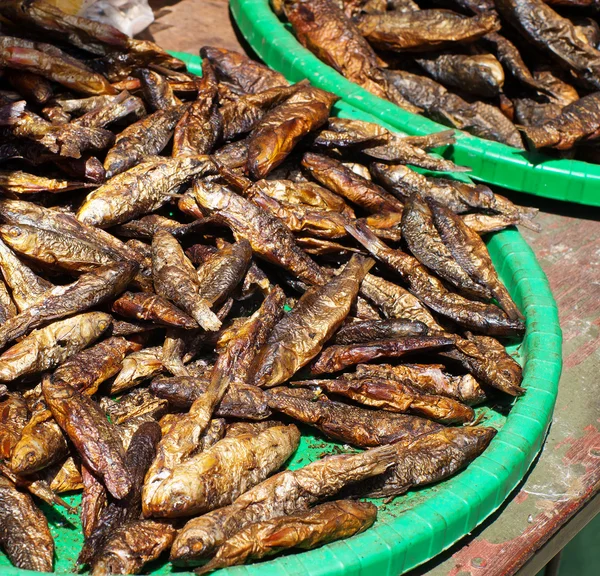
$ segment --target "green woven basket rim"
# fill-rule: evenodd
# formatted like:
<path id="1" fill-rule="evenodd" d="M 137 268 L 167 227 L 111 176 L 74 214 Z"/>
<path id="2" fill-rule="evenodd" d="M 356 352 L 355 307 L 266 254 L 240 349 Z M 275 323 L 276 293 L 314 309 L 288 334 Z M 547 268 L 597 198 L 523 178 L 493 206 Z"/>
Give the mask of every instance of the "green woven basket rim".
<path id="1" fill-rule="evenodd" d="M 314 85 L 340 95 L 346 102 L 411 135 L 422 135 L 449 128 L 426 118 L 406 111 L 388 101 L 373 95 L 361 87 L 349 81 L 302 46 L 290 31 L 271 10 L 268 0 L 230 0 L 231 11 L 242 33 L 250 45 L 267 64 L 283 74 L 293 82 L 307 77 Z M 536 151 L 524 152 L 509 146 L 475 137 L 462 132 L 457 132 L 457 142 L 443 154 L 460 165 L 472 167 L 472 178 L 513 190 L 552 199 L 596 206 L 600 206 L 600 165 L 575 160 L 555 159 Z"/>
<path id="2" fill-rule="evenodd" d="M 522 479 L 542 446 L 552 417 L 562 365 L 562 337 L 557 308 L 545 275 L 531 249 L 517 230 L 509 229 L 492 235 L 487 243 L 493 262 L 526 319 L 527 332 L 521 344 L 524 378 L 522 383 L 528 392 L 516 401 L 504 425 L 485 452 L 462 472 L 438 485 L 436 494 L 389 522 L 379 522 L 363 534 L 310 551 L 286 556 L 258 564 L 229 568 L 218 573 L 251 576 L 397 576 L 432 558 L 465 536 L 497 509 Z M 375 122 L 379 120 L 341 101 L 336 107 L 336 112 L 344 116 Z M 201 58 L 185 53 L 171 52 L 185 61 L 190 72 L 201 73 Z M 2 566 L 0 572 L 3 576 L 23 576 L 41 573 Z M 182 576 L 193 573 L 176 572 Z"/>

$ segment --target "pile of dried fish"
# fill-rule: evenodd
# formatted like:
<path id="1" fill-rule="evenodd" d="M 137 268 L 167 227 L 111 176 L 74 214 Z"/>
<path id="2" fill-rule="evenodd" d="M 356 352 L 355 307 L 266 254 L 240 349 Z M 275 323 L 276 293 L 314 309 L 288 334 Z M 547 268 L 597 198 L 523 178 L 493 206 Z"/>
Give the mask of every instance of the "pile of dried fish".
<path id="1" fill-rule="evenodd" d="M 300 42 L 338 72 L 377 96 L 388 99 L 410 112 L 424 114 L 445 125 L 518 148 L 554 148 L 560 156 L 600 162 L 600 32 L 597 3 L 579 0 L 484 0 L 271 0 L 274 10 L 291 23 Z"/>
<path id="2" fill-rule="evenodd" d="M 426 151 L 453 140 L 451 132 L 406 139 L 373 123 L 329 117 L 335 96 L 302 83 L 290 86 L 281 75 L 241 55 L 217 48 L 203 47 L 203 77 L 198 79 L 154 44 L 125 38 L 110 27 L 73 17 L 35 0 L 0 3 L 3 36 L 1 116 L 4 122 L 0 184 L 0 317 L 0 546 L 17 567 L 51 572 L 54 542 L 36 500 L 69 507 L 58 494 L 82 490 L 80 516 L 85 542 L 77 563 L 88 566 L 94 575 L 135 573 L 165 552 L 176 564 L 201 564 L 200 573 L 293 549 L 307 549 L 366 530 L 376 520 L 377 508 L 356 498 L 392 497 L 450 476 L 480 455 L 497 431 L 478 424 L 473 407 L 503 394 L 523 394 L 521 369 L 495 337 L 518 337 L 525 331 L 522 316 L 495 272 L 480 235 L 515 224 L 532 225 L 533 210 L 519 207 L 482 185 L 419 173 L 407 165 L 445 172 L 462 169 Z M 299 445 L 302 430 L 349 446 L 294 470 L 281 470 Z"/>

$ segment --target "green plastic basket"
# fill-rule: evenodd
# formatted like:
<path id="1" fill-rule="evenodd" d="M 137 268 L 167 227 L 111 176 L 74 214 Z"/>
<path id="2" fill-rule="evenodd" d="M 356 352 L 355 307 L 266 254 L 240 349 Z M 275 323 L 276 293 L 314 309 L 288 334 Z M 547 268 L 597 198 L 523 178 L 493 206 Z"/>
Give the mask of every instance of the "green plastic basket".
<path id="1" fill-rule="evenodd" d="M 396 129 L 411 135 L 422 135 L 447 129 L 447 127 L 421 116 L 407 112 L 388 101 L 373 95 L 361 87 L 349 81 L 302 46 L 290 30 L 288 25 L 284 25 L 272 11 L 268 0 L 230 0 L 231 11 L 242 33 L 250 45 L 265 62 L 294 82 L 307 78 L 316 86 L 337 94 L 350 104 L 386 122 Z M 525 152 L 506 145 L 482 139 L 457 131 L 456 143 L 447 149 L 444 155 L 461 165 L 471 167 L 473 178 L 517 191 L 558 200 L 600 206 L 600 165 L 574 160 L 554 159 L 535 151 Z"/>
<path id="2" fill-rule="evenodd" d="M 552 416 L 562 364 L 561 349 L 562 339 L 557 309 L 546 278 L 533 253 L 517 230 L 511 229 L 491 235 L 487 243 L 494 265 L 513 298 L 525 316 L 527 330 L 523 341 L 507 348 L 523 366 L 525 395 L 515 400 L 507 417 L 486 406 L 475 409 L 485 420 L 481 423 L 496 426 L 500 430 L 486 451 L 465 470 L 447 481 L 402 496 L 387 504 L 380 500 L 373 500 L 380 506 L 378 522 L 363 534 L 307 552 L 287 555 L 270 561 L 224 570 L 218 573 L 245 576 L 396 576 L 432 558 L 470 532 L 499 507 L 524 476 L 543 444 Z M 79 518 L 68 515 L 58 508 L 42 505 L 56 543 L 55 574 L 71 574 L 75 573 L 75 561 L 83 543 Z M 340 446 L 313 435 L 310 428 L 303 428 L 301 445 L 288 465 L 292 469 L 301 467 L 325 454 L 339 450 Z M 335 108 L 335 113 L 344 117 L 375 121 L 373 117 L 340 101 Z M 40 574 L 11 567 L 7 558 L 0 553 L 0 575 L 5 576 Z M 193 574 L 176 569 L 162 560 L 146 568 L 153 574 Z M 201 58 L 187 54 L 172 53 L 184 60 L 191 72 L 201 73 Z M 64 497 L 72 506 L 80 503 L 80 494 Z"/>

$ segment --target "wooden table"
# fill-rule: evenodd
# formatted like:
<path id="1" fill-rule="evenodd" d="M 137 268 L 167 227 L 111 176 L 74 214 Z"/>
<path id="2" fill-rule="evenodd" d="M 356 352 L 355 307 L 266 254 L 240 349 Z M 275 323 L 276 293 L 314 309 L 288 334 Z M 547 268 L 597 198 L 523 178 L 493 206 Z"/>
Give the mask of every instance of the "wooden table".
<path id="1" fill-rule="evenodd" d="M 539 222 L 542 227 L 542 233 L 521 231 L 534 250 L 548 278 L 558 305 L 564 338 L 564 366 L 554 418 L 544 449 L 530 472 L 501 509 L 470 535 L 464 538 L 448 551 L 413 571 L 412 575 L 451 576 L 496 576 L 513 574 L 520 570 L 522 575 L 536 574 L 600 509 L 600 392 L 598 385 L 600 372 L 600 210 L 547 201 L 528 195 L 507 193 L 515 202 L 540 208 Z M 153 39 L 166 49 L 185 51 L 196 54 L 203 44 L 249 51 L 238 34 L 228 12 L 227 0 L 149 0 L 156 14 L 156 21 L 142 36 Z"/>

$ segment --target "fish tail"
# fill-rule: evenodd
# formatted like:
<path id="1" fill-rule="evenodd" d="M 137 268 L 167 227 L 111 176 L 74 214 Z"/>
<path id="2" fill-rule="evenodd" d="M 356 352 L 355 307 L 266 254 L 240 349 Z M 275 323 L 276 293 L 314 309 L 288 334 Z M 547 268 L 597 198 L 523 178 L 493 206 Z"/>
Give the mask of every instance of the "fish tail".
<path id="1" fill-rule="evenodd" d="M 499 282 L 498 285 L 493 287 L 492 293 L 510 320 L 523 320 L 524 318 L 504 286 Z"/>
<path id="2" fill-rule="evenodd" d="M 215 313 L 210 308 L 209 303 L 202 299 L 195 307 L 193 316 L 194 318 L 202 328 L 208 331 L 217 331 L 221 326 L 221 322 Z"/>

